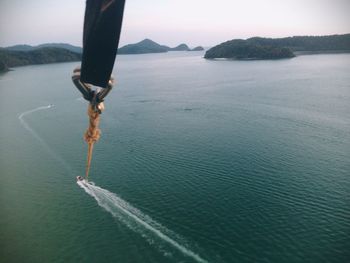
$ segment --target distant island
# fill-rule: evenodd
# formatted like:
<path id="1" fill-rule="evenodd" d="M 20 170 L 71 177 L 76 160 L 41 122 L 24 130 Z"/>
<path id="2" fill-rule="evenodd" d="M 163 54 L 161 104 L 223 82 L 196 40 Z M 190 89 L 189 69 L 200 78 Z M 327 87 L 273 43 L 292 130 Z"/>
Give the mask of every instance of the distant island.
<path id="1" fill-rule="evenodd" d="M 81 54 L 74 52 L 64 48 L 48 47 L 41 47 L 41 48 L 25 51 L 20 51 L 2 48 L 0 48 L 0 72 L 4 72 L 9 70 L 9 68 L 13 67 L 29 65 L 40 64 L 56 63 L 60 62 L 81 61 Z"/>
<path id="2" fill-rule="evenodd" d="M 9 70 L 13 67 L 29 65 L 63 62 L 80 61 L 82 56 L 82 48 L 80 47 L 64 43 L 48 43 L 35 46 L 27 45 L 16 45 L 3 48 L 0 48 L 0 72 L 5 72 Z M 201 51 L 205 49 L 200 46 L 191 49 L 185 44 L 181 44 L 173 48 L 163 45 L 161 45 L 149 39 L 146 39 L 137 43 L 124 46 L 118 49 L 118 54 L 136 54 L 157 53 L 161 53 L 171 51 Z"/>
<path id="3" fill-rule="evenodd" d="M 350 34 L 344 34 L 342 35 L 318 36 L 298 36 L 282 38 L 269 38 L 255 37 L 244 40 L 242 39 L 236 39 L 225 42 L 213 47 L 206 51 L 204 58 L 209 59 L 227 59 L 250 60 L 274 59 L 291 58 L 299 54 L 318 53 L 341 52 L 350 52 Z M 82 48 L 68 44 L 62 43 L 49 43 L 36 46 L 24 45 L 17 45 L 4 48 L 0 48 L 0 72 L 5 72 L 9 70 L 13 67 L 28 65 L 63 62 L 80 61 L 82 56 Z M 181 44 L 173 48 L 159 44 L 149 39 L 145 39 L 137 43 L 126 45 L 118 49 L 118 54 L 134 54 L 163 53 L 171 51 L 202 51 L 205 49 L 200 46 L 191 49 L 185 44 Z"/>
<path id="4" fill-rule="evenodd" d="M 205 49 L 201 46 L 198 46 L 194 48 L 190 51 L 202 51 Z"/>
<path id="5" fill-rule="evenodd" d="M 46 44 L 36 45 L 38 46 L 24 45 L 16 45 L 3 48 L 4 49 L 11 51 L 32 51 L 37 50 L 43 48 L 60 48 L 64 49 L 77 53 L 82 53 L 82 47 L 76 46 L 70 44 L 64 43 L 44 43 Z"/>
<path id="6" fill-rule="evenodd" d="M 158 53 L 164 53 L 170 51 L 197 51 L 204 50 L 203 47 L 197 47 L 193 49 L 191 49 L 185 44 L 181 44 L 173 48 L 169 47 L 168 46 L 159 44 L 149 39 L 145 39 L 135 44 L 129 44 L 122 47 L 118 49 L 118 54 L 122 55 L 125 54 L 137 54 Z"/>
<path id="7" fill-rule="evenodd" d="M 315 52 L 321 53 L 328 52 L 350 52 L 350 34 L 346 34 L 342 35 L 318 36 L 298 36 L 282 38 L 267 38 L 255 37 L 244 40 L 240 39 L 236 39 L 225 42 L 211 48 L 206 52 L 204 57 L 207 59 L 219 59 L 223 58 L 228 59 L 249 60 L 256 59 L 274 59 L 291 58 L 295 56 L 295 53 L 302 52 L 308 53 Z"/>

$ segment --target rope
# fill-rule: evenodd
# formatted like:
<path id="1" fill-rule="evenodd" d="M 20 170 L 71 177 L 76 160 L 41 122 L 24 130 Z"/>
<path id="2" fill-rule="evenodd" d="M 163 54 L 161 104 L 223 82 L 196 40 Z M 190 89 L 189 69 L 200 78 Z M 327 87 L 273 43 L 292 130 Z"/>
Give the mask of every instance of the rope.
<path id="1" fill-rule="evenodd" d="M 98 141 L 100 137 L 101 132 L 99 128 L 98 129 L 100 118 L 100 113 L 96 112 L 91 104 L 89 104 L 87 113 L 89 117 L 89 126 L 86 131 L 84 135 L 84 139 L 87 143 L 88 145 L 88 149 L 86 166 L 86 170 L 85 177 L 87 181 L 89 173 L 91 162 L 94 143 Z M 104 109 L 104 105 L 101 102 L 98 106 L 101 111 Z"/>

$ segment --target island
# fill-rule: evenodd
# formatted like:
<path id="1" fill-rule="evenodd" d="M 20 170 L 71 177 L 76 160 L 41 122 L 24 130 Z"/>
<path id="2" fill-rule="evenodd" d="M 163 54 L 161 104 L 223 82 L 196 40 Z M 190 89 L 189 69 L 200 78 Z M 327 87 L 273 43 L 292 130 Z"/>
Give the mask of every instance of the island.
<path id="1" fill-rule="evenodd" d="M 149 39 L 145 39 L 137 43 L 131 44 L 126 45 L 118 49 L 118 54 L 122 55 L 127 54 L 138 54 L 159 53 L 164 53 L 170 51 L 193 51 L 187 46 L 189 45 L 184 44 L 184 43 L 172 48 L 165 45 L 162 45 L 157 43 L 152 40 Z M 201 47 L 198 47 L 195 49 L 200 50 Z"/>
<path id="2" fill-rule="evenodd" d="M 282 38 L 267 38 L 255 37 L 244 40 L 242 39 L 234 39 L 220 44 L 209 49 L 205 54 L 204 58 L 209 59 L 233 59 L 244 60 L 267 59 L 279 59 L 295 57 L 296 54 L 310 53 L 341 52 L 350 52 L 350 34 L 346 34 L 342 35 L 318 36 L 298 36 Z"/>
<path id="3" fill-rule="evenodd" d="M 0 71 L 4 72 L 13 67 L 29 65 L 42 64 L 55 63 L 62 62 L 81 61 L 81 54 L 62 48 L 46 47 L 36 49 L 27 51 L 20 51 L 10 50 L 3 48 L 0 49 Z"/>
<path id="4" fill-rule="evenodd" d="M 10 68 L 19 66 L 63 62 L 80 61 L 82 56 L 83 49 L 80 47 L 65 43 L 46 43 L 40 45 L 34 46 L 23 44 L 0 48 L 0 72 L 5 72 L 10 70 Z M 136 54 L 159 53 L 163 53 L 171 51 L 200 51 L 205 50 L 200 46 L 190 49 L 189 46 L 183 43 L 173 48 L 159 44 L 149 39 L 145 39 L 137 43 L 126 45 L 118 49 L 118 54 L 122 55 L 125 54 Z"/>
<path id="5" fill-rule="evenodd" d="M 149 39 L 145 39 L 137 43 L 131 44 L 126 45 L 118 49 L 118 54 L 122 55 L 123 54 L 137 54 L 156 53 L 163 53 L 168 51 L 169 47 L 162 45 L 159 44 Z"/>
<path id="6" fill-rule="evenodd" d="M 169 48 L 170 51 L 190 51 L 191 49 L 185 44 L 182 44 L 178 45 L 179 46 L 173 48 Z"/>
<path id="7" fill-rule="evenodd" d="M 46 43 L 35 46 L 34 46 L 23 44 L 11 46 L 4 48 L 4 49 L 12 51 L 31 51 L 43 48 L 48 48 L 46 47 L 53 48 L 57 48 L 66 49 L 76 53 L 82 53 L 82 47 L 76 46 L 70 44 L 64 43 Z"/>
<path id="8" fill-rule="evenodd" d="M 194 48 L 190 51 L 202 51 L 205 49 L 201 46 L 198 46 Z"/>

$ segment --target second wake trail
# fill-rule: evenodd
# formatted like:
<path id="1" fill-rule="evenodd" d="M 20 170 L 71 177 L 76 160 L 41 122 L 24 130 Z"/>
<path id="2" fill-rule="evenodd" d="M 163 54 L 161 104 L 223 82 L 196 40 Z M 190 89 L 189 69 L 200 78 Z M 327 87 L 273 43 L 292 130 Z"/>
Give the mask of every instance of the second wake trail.
<path id="1" fill-rule="evenodd" d="M 155 243 L 158 244 L 158 248 L 162 250 L 169 250 L 164 247 L 164 244 L 174 248 L 187 258 L 190 258 L 196 262 L 205 263 L 203 262 L 208 262 L 189 248 L 189 246 L 185 245 L 186 242 L 180 237 L 148 216 L 144 214 L 139 210 L 115 194 L 92 183 L 87 183 L 84 181 L 77 181 L 78 185 L 85 190 L 85 192 L 94 198 L 99 205 L 132 230 L 139 233 L 147 239 L 147 241 L 154 245 Z"/>

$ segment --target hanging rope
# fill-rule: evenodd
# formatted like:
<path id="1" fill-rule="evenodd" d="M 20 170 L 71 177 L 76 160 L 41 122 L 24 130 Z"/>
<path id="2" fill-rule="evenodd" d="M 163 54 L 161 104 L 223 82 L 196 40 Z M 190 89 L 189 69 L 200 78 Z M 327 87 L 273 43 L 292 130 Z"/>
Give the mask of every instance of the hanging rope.
<path id="1" fill-rule="evenodd" d="M 88 145 L 88 149 L 86 167 L 86 171 L 85 176 L 86 180 L 88 179 L 91 162 L 94 143 L 98 141 L 100 137 L 101 132 L 99 128 L 98 128 L 100 120 L 100 113 L 94 109 L 96 108 L 91 104 L 89 104 L 87 113 L 89 117 L 89 126 L 86 131 L 84 135 L 84 139 L 87 143 Z M 97 106 L 101 113 L 104 109 L 104 105 L 103 103 L 99 103 Z"/>

